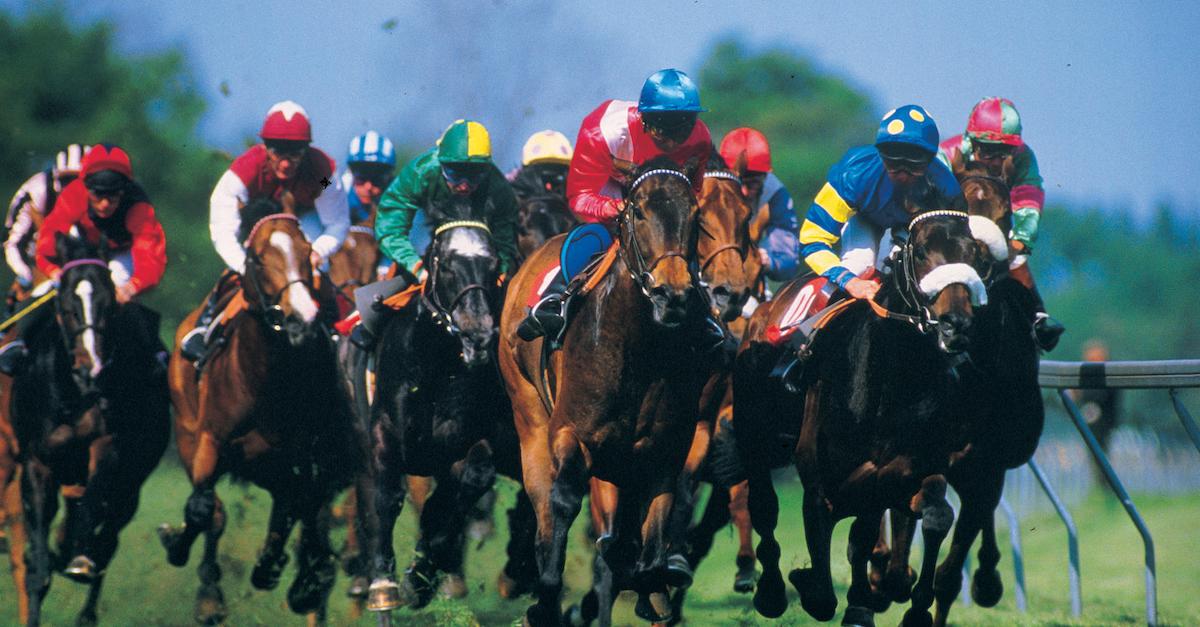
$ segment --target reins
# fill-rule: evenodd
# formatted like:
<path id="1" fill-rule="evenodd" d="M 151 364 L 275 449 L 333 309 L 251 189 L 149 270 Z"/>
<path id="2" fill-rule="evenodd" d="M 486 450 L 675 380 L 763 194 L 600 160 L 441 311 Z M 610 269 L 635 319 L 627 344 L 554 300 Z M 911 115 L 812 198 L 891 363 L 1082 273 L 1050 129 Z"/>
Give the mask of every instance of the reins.
<path id="1" fill-rule="evenodd" d="M 436 287 L 436 279 L 441 262 L 441 258 L 431 244 L 430 253 L 430 269 L 429 278 L 423 287 L 421 294 L 421 301 L 433 317 L 435 322 L 446 329 L 452 335 L 457 334 L 460 330 L 453 322 L 451 314 L 465 296 L 471 291 L 480 290 L 487 294 L 488 286 L 480 283 L 471 283 L 460 289 L 451 300 L 449 306 L 443 304 L 437 294 Z M 444 233 L 456 228 L 471 228 L 482 230 L 490 239 L 491 235 L 490 227 L 484 222 L 476 220 L 453 220 L 442 224 L 434 230 L 433 237 L 435 241 Z"/>

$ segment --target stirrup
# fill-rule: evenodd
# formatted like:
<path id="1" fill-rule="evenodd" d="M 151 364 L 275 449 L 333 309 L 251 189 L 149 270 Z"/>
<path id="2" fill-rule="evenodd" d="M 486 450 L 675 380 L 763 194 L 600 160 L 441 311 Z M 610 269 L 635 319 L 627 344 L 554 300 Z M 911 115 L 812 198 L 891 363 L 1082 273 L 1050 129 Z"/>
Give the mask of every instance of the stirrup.
<path id="1" fill-rule="evenodd" d="M 525 341 L 532 341 L 540 337 L 545 337 L 552 342 L 558 342 L 565 327 L 565 318 L 562 311 L 564 301 L 560 295 L 552 294 L 545 297 L 533 306 L 523 321 L 519 325 L 517 331 L 518 337 Z"/>
<path id="2" fill-rule="evenodd" d="M 187 333 L 180 341 L 180 353 L 186 359 L 194 363 L 200 361 L 207 351 L 208 343 L 206 340 L 207 327 L 202 325 L 196 327 Z"/>
<path id="3" fill-rule="evenodd" d="M 1065 328 L 1062 324 L 1044 312 L 1037 312 L 1034 317 L 1033 328 L 1033 333 L 1035 341 L 1041 351 L 1047 353 L 1051 351 L 1057 346 Z"/>

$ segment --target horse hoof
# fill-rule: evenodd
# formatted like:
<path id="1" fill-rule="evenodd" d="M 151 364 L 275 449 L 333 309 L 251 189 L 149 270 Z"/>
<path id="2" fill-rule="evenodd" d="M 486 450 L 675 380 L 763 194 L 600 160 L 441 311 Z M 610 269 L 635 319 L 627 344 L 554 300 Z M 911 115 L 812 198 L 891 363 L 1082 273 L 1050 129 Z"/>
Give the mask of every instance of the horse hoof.
<path id="1" fill-rule="evenodd" d="M 165 523 L 158 526 L 157 531 L 158 536 L 162 545 L 167 552 L 167 561 L 172 565 L 178 567 L 185 566 L 188 560 L 189 552 L 181 551 L 178 545 L 178 539 L 184 532 L 184 526 L 174 527 Z"/>
<path id="2" fill-rule="evenodd" d="M 693 581 L 694 572 L 686 557 L 680 554 L 676 553 L 668 556 L 666 562 L 664 578 L 664 582 L 669 586 L 677 588 L 685 588 L 690 586 Z"/>
<path id="3" fill-rule="evenodd" d="M 892 601 L 898 603 L 905 603 L 910 599 L 913 586 L 915 585 L 916 577 L 915 571 L 911 567 L 907 567 L 902 571 L 896 571 L 890 570 L 885 573 L 882 582 L 882 592 Z"/>
<path id="4" fill-rule="evenodd" d="M 377 579 L 369 585 L 367 599 L 367 610 L 374 612 L 387 612 L 401 607 L 403 604 L 397 583 L 389 579 Z"/>
<path id="5" fill-rule="evenodd" d="M 869 608 L 857 606 L 848 606 L 844 614 L 841 625 L 849 627 L 874 627 L 874 614 Z"/>
<path id="6" fill-rule="evenodd" d="M 640 594 L 635 606 L 635 614 L 642 619 L 652 623 L 668 622 L 672 616 L 672 612 L 669 598 L 665 592 L 652 592 L 647 594 Z"/>
<path id="7" fill-rule="evenodd" d="M 347 590 L 347 597 L 354 599 L 365 599 L 368 595 L 369 584 L 367 578 L 362 576 L 353 576 Z"/>
<path id="8" fill-rule="evenodd" d="M 219 586 L 215 584 L 202 585 L 198 592 L 194 612 L 194 618 L 197 623 L 203 625 L 218 625 L 224 622 L 227 616 L 227 609 L 223 600 L 223 594 Z"/>
<path id="9" fill-rule="evenodd" d="M 324 557 L 316 556 L 302 556 L 299 571 L 287 593 L 287 601 L 290 609 L 297 614 L 306 614 L 317 611 L 325 605 L 333 585 L 337 569 L 334 557 L 331 553 Z"/>
<path id="10" fill-rule="evenodd" d="M 882 591 L 872 589 L 866 599 L 867 606 L 873 613 L 880 614 L 886 612 L 890 607 L 892 600 L 887 597 Z"/>
<path id="11" fill-rule="evenodd" d="M 260 555 L 252 572 L 251 583 L 257 590 L 271 590 L 277 587 L 283 570 L 289 559 L 286 553 L 280 552 L 276 557 L 272 558 L 267 554 Z"/>
<path id="12" fill-rule="evenodd" d="M 977 569 L 974 574 L 972 580 L 971 592 L 972 600 L 980 606 L 986 608 L 994 607 L 999 601 L 1003 594 L 1003 585 L 997 570 L 993 569 L 987 570 Z"/>
<path id="13" fill-rule="evenodd" d="M 739 567 L 734 579 L 733 588 L 735 592 L 743 594 L 749 593 L 753 591 L 758 580 L 759 576 L 752 559 L 747 566 L 742 564 L 739 558 Z"/>
<path id="14" fill-rule="evenodd" d="M 787 605 L 787 599 L 782 577 L 777 573 L 765 574 L 759 581 L 753 599 L 754 607 L 759 614 L 767 618 L 778 618 L 785 612 Z"/>
<path id="15" fill-rule="evenodd" d="M 933 619 L 929 611 L 926 609 L 911 608 L 904 613 L 901 624 L 904 627 L 932 627 Z"/>
<path id="16" fill-rule="evenodd" d="M 95 580 L 98 575 L 96 565 L 93 560 L 84 555 L 80 555 L 73 558 L 63 571 L 63 575 L 69 579 L 81 583 L 89 583 Z"/>
<path id="17" fill-rule="evenodd" d="M 436 580 L 414 568 L 409 568 L 400 583 L 398 592 L 401 599 L 401 603 L 414 609 L 420 609 L 426 606 L 432 599 L 435 592 L 434 584 Z"/>
<path id="18" fill-rule="evenodd" d="M 792 570 L 789 574 L 789 580 L 799 593 L 802 606 L 811 617 L 822 622 L 831 620 L 835 616 L 837 605 L 837 598 L 833 591 L 832 586 L 826 585 L 818 581 L 815 571 L 810 568 Z M 851 608 L 847 608 L 848 615 Z"/>
<path id="19" fill-rule="evenodd" d="M 458 574 L 446 574 L 438 588 L 438 592 L 441 597 L 445 599 L 457 599 L 464 598 L 468 593 L 468 588 L 462 575 Z"/>

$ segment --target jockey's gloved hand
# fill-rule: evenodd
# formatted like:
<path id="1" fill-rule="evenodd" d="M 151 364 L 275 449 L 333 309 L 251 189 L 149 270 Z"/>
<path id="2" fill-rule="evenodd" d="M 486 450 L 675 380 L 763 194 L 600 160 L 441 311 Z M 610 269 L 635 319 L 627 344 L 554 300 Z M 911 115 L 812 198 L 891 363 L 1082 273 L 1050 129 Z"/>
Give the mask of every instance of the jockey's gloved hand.
<path id="1" fill-rule="evenodd" d="M 1025 253 L 1032 252 L 1034 242 L 1036 241 L 1040 217 L 1038 210 L 1032 207 L 1022 207 L 1012 212 L 1012 228 L 1009 234 L 1010 239 L 1021 242 L 1025 248 Z"/>

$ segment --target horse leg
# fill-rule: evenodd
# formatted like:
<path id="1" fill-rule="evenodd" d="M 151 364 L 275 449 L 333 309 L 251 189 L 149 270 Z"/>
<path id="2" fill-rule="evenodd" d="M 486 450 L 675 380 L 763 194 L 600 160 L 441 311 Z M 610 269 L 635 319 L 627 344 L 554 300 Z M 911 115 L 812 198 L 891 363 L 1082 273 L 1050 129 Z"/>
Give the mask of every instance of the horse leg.
<path id="1" fill-rule="evenodd" d="M 688 528 L 693 517 L 698 484 L 696 476 L 708 453 L 712 437 L 712 428 L 711 423 L 701 420 L 696 425 L 690 449 L 685 460 L 682 471 L 675 485 L 675 495 L 669 516 L 667 533 L 668 551 L 666 562 L 667 585 L 679 588 L 685 588 L 691 585 L 694 573 L 693 566 L 686 556 Z"/>
<path id="2" fill-rule="evenodd" d="M 533 558 L 536 532 L 536 518 L 528 495 L 524 489 L 518 489 L 514 507 L 507 512 L 509 525 L 509 538 L 506 548 L 507 561 L 497 580 L 497 588 L 501 597 L 507 599 L 513 599 L 533 589 L 536 584 L 538 574 L 536 562 Z"/>
<path id="3" fill-rule="evenodd" d="M 737 570 L 733 586 L 735 591 L 741 593 L 748 593 L 754 590 L 758 578 L 758 574 L 755 567 L 755 561 L 751 521 L 748 506 L 748 484 L 745 480 L 729 488 L 728 493 L 729 500 L 728 509 L 731 520 L 738 534 L 739 542 L 739 547 L 736 559 Z"/>
<path id="4" fill-rule="evenodd" d="M 569 428 L 561 428 L 554 436 L 551 442 L 549 460 L 527 460 L 526 447 L 522 447 L 523 466 L 529 491 L 539 523 L 536 550 L 539 572 L 537 603 L 526 611 L 526 621 L 534 626 L 559 624 L 561 616 L 560 600 L 562 592 L 567 540 L 570 526 L 580 511 L 583 497 L 587 489 L 588 468 L 580 443 Z M 552 470 L 550 485 L 545 485 L 546 476 L 529 478 L 540 469 Z M 533 465 L 538 461 L 548 462 L 544 466 Z"/>
<path id="5" fill-rule="evenodd" d="M 612 483 L 593 477 L 589 479 L 589 501 L 591 532 L 596 538 L 592 563 L 593 577 L 592 584 L 579 604 L 572 604 L 564 614 L 563 622 L 569 625 L 588 624 L 599 618 L 601 625 L 611 624 L 612 603 L 615 597 L 612 563 L 617 559 L 614 546 L 617 540 L 615 525 L 619 493 L 618 488 Z"/>
<path id="6" fill-rule="evenodd" d="M 1003 586 L 997 567 L 1001 556 L 998 547 L 995 526 L 995 515 L 984 516 L 981 522 L 981 536 L 980 547 L 977 554 L 979 566 L 973 574 L 971 591 L 972 599 L 980 606 L 986 608 L 994 607 L 999 601 L 1003 593 Z M 990 511 L 994 513 L 995 504 Z M 1000 502 L 997 496 L 996 505 Z"/>
<path id="7" fill-rule="evenodd" d="M 177 528 L 164 524 L 159 526 L 158 533 L 160 540 L 167 552 L 168 563 L 180 568 L 187 563 L 192 545 L 197 537 L 211 527 L 216 507 L 215 485 L 218 477 L 219 446 L 216 439 L 209 432 L 203 432 L 199 436 L 196 451 L 192 457 L 190 473 L 194 490 L 185 504 L 183 527 Z"/>
<path id="8" fill-rule="evenodd" d="M 18 619 L 21 624 L 27 623 L 29 613 L 29 596 L 26 588 L 27 577 L 26 552 L 28 542 L 26 525 L 24 519 L 21 491 L 23 483 L 18 472 L 14 472 L 17 480 L 7 484 L 0 496 L 6 513 L 6 523 L 8 527 L 8 547 L 10 566 L 13 577 L 14 590 L 17 597 Z"/>
<path id="9" fill-rule="evenodd" d="M 106 575 L 102 572 L 93 577 L 89 583 L 89 588 L 84 607 L 81 612 L 76 621 L 77 627 L 92 627 L 98 624 L 97 606 L 105 576 Z"/>
<path id="10" fill-rule="evenodd" d="M 937 568 L 933 584 L 933 590 L 936 603 L 934 625 L 945 627 L 951 605 L 959 594 L 962 586 L 962 569 L 971 546 L 980 531 L 994 515 L 994 508 L 998 503 L 1004 475 L 997 472 L 999 479 L 980 474 L 966 474 L 964 485 L 955 483 L 962 500 L 962 505 L 947 557 Z M 980 485 L 986 481 L 992 485 Z"/>
<path id="11" fill-rule="evenodd" d="M 403 602 L 395 579 L 396 563 L 393 540 L 394 525 L 403 507 L 406 487 L 405 476 L 384 463 L 382 452 L 376 450 L 371 475 L 360 480 L 369 482 L 367 492 L 371 498 L 361 498 L 358 504 L 364 518 L 360 536 L 365 540 L 363 547 L 369 560 L 369 575 L 371 582 L 368 591 L 367 609 L 376 612 L 386 612 L 401 606 Z"/>
<path id="12" fill-rule="evenodd" d="M 769 469 L 761 467 L 748 468 L 748 506 L 753 530 L 760 536 L 756 554 L 763 571 L 757 586 L 753 600 L 756 611 L 763 616 L 769 618 L 777 618 L 783 614 L 787 606 L 786 593 L 779 565 L 781 550 L 774 533 L 778 520 L 779 506 Z"/>
<path id="13" fill-rule="evenodd" d="M 871 588 L 868 573 L 868 565 L 878 538 L 878 522 L 882 517 L 882 511 L 871 511 L 856 517 L 851 526 L 847 550 L 847 555 L 851 570 L 851 583 L 847 593 L 848 605 L 841 624 L 848 625 L 873 626 L 874 604 L 874 594 Z"/>
<path id="14" fill-rule="evenodd" d="M 285 551 L 286 541 L 297 521 L 294 503 L 282 495 L 272 493 L 272 505 L 268 525 L 268 530 L 251 575 L 251 583 L 258 590 L 273 590 L 278 584 L 283 570 L 289 559 Z"/>
<path id="15" fill-rule="evenodd" d="M 28 626 L 40 624 L 41 605 L 50 586 L 51 580 L 49 537 L 49 527 L 57 510 L 56 487 L 49 469 L 35 461 L 27 461 L 22 468 L 22 500 L 29 543 L 26 561 L 29 569 L 25 583 L 29 602 Z"/>
<path id="16" fill-rule="evenodd" d="M 802 606 L 810 616 L 820 621 L 828 621 L 834 616 L 837 605 L 837 598 L 834 592 L 830 570 L 830 546 L 834 521 L 831 509 L 818 485 L 804 488 L 803 507 L 804 531 L 811 564 L 809 568 L 792 570 L 788 577 L 799 593 Z M 759 532 L 758 515 L 752 506 L 750 518 Z M 753 500 L 754 484 L 751 484 L 751 496 Z"/>
<path id="17" fill-rule="evenodd" d="M 686 581 L 679 581 L 677 573 L 671 573 L 667 565 L 666 554 L 669 548 L 668 523 L 674 509 L 674 481 L 664 477 L 664 484 L 649 492 L 652 496 L 642 523 L 641 536 L 641 551 L 633 572 L 633 587 L 639 597 L 635 607 L 635 613 L 645 620 L 652 622 L 668 621 L 671 617 L 671 608 L 666 586 L 676 584 L 685 585 L 690 584 L 690 578 Z"/>
<path id="18" fill-rule="evenodd" d="M 925 478 L 913 508 L 921 514 L 924 546 L 919 578 L 912 590 L 912 605 L 904 615 L 902 624 L 908 627 L 927 627 L 933 623 L 929 608 L 933 603 L 933 581 L 939 550 L 953 523 L 953 510 L 945 498 L 947 484 L 944 475 L 935 475 Z"/>
<path id="19" fill-rule="evenodd" d="M 324 614 L 336 575 L 336 556 L 329 539 L 330 513 L 326 504 L 331 499 L 319 499 L 306 503 L 301 522 L 300 542 L 297 554 L 298 560 L 298 572 L 287 592 L 288 607 L 296 614 L 315 613 L 319 616 Z"/>
<path id="20" fill-rule="evenodd" d="M 214 509 L 212 523 L 205 532 L 204 547 L 201 561 L 197 571 L 201 584 L 197 592 L 194 610 L 194 618 L 199 624 L 212 625 L 221 624 L 227 616 L 227 609 L 224 603 L 223 593 L 219 583 L 223 574 L 217 560 L 219 541 L 225 529 L 226 517 L 222 501 L 214 494 Z"/>

